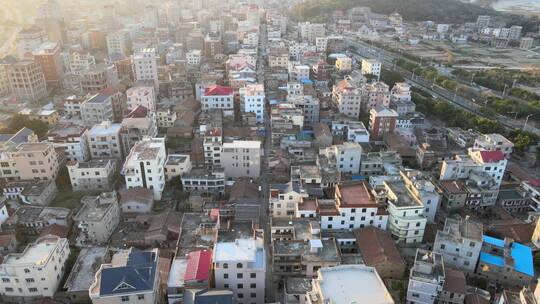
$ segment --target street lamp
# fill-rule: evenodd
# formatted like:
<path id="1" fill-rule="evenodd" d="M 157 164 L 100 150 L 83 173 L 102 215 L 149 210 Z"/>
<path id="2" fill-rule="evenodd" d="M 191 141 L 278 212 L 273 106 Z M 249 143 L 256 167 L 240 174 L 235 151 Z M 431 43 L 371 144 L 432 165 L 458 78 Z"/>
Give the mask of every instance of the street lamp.
<path id="1" fill-rule="evenodd" d="M 503 93 L 502 91 L 502 97 L 504 98 L 507 86 L 506 82 L 504 85 Z"/>
<path id="2" fill-rule="evenodd" d="M 525 130 L 526 129 L 526 125 L 527 125 L 529 118 L 534 114 L 529 114 L 526 118 L 524 125 L 522 130 Z"/>
<path id="3" fill-rule="evenodd" d="M 457 94 L 458 88 L 458 87 L 457 85 L 454 92 L 453 101 L 455 102 Z"/>
<path id="4" fill-rule="evenodd" d="M 475 71 L 472 75 L 470 84 L 472 87 L 474 79 L 476 73 Z"/>

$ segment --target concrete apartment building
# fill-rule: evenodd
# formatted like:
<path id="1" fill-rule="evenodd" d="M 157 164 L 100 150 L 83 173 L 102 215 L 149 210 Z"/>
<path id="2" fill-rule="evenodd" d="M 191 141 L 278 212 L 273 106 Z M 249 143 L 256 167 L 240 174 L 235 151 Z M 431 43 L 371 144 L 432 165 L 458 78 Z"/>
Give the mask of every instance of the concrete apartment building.
<path id="1" fill-rule="evenodd" d="M 223 110 L 223 114 L 226 116 L 232 116 L 234 113 L 234 93 L 232 88 L 218 85 L 213 85 L 205 89 L 201 98 L 201 111 L 207 112 L 214 109 L 218 109 Z"/>
<path id="2" fill-rule="evenodd" d="M 158 249 L 154 249 L 145 251 L 141 251 L 131 248 L 131 249 L 118 252 L 113 257 L 110 263 L 102 265 L 96 273 L 94 279 L 89 289 L 89 295 L 93 304 L 129 303 L 146 304 L 155 304 L 160 303 L 162 295 L 160 287 L 161 283 L 161 271 L 162 267 Z"/>
<path id="3" fill-rule="evenodd" d="M 361 88 L 362 88 L 362 108 L 366 113 L 370 113 L 371 109 L 378 107 L 378 106 L 388 108 L 390 105 L 390 94 L 389 87 L 386 83 L 382 82 L 373 82 L 371 83 L 363 84 Z"/>
<path id="4" fill-rule="evenodd" d="M 287 97 L 287 102 L 293 105 L 302 110 L 304 117 L 304 122 L 306 126 L 312 126 L 319 122 L 320 108 L 320 100 L 314 96 L 308 95 L 301 95 L 297 96 Z"/>
<path id="5" fill-rule="evenodd" d="M 337 71 L 341 73 L 344 73 L 352 71 L 353 68 L 352 63 L 352 59 L 349 57 L 339 57 L 336 59 L 335 66 Z"/>
<path id="6" fill-rule="evenodd" d="M 57 43 L 53 42 L 45 42 L 38 48 L 33 51 L 34 61 L 40 65 L 46 82 L 47 88 L 57 87 L 59 86 L 64 72 L 63 67 L 61 55 L 61 47 Z"/>
<path id="7" fill-rule="evenodd" d="M 89 159 L 88 136 L 88 128 L 73 124 L 62 124 L 56 126 L 48 131 L 47 136 L 47 141 L 53 144 L 53 145 L 57 151 L 62 151 L 66 161 L 74 161 L 83 162 Z"/>
<path id="8" fill-rule="evenodd" d="M 103 93 L 99 93 L 91 96 L 87 99 L 80 105 L 81 117 L 85 126 L 91 127 L 104 121 L 113 121 L 113 103 L 112 96 Z"/>
<path id="9" fill-rule="evenodd" d="M 26 142 L 11 148 L 7 151 L 8 158 L 14 165 L 14 173 L 18 180 L 33 180 L 37 179 L 44 180 L 55 180 L 59 170 L 59 159 L 56 151 L 51 143 L 41 142 Z"/>
<path id="10" fill-rule="evenodd" d="M 254 113 L 256 117 L 257 122 L 260 123 L 264 122 L 265 92 L 263 84 L 255 84 L 251 85 L 247 85 L 246 87 L 240 88 L 239 92 L 241 104 L 241 108 L 243 112 L 248 113 Z"/>
<path id="11" fill-rule="evenodd" d="M 9 82 L 11 92 L 17 100 L 22 101 L 35 102 L 47 96 L 47 90 L 45 78 L 41 66 L 34 61 L 20 61 L 10 64 L 7 69 L 7 75 Z"/>
<path id="12" fill-rule="evenodd" d="M 119 56 L 126 56 L 128 49 L 128 39 L 127 32 L 123 31 L 117 31 L 106 34 L 106 40 L 108 55 L 109 57 L 121 55 Z"/>
<path id="13" fill-rule="evenodd" d="M 363 75 L 373 75 L 377 77 L 381 77 L 380 76 L 382 65 L 380 61 L 373 59 L 362 59 L 361 67 L 361 71 Z"/>
<path id="14" fill-rule="evenodd" d="M 468 218 L 462 219 L 458 219 L 446 218 L 444 229 L 437 232 L 433 247 L 433 251 L 441 254 L 444 258 L 445 264 L 464 271 L 470 272 L 474 272 L 480 253 L 482 246 L 482 242 L 483 228 L 481 223 L 474 222 Z"/>
<path id="15" fill-rule="evenodd" d="M 134 145 L 146 137 L 156 137 L 158 133 L 157 124 L 155 118 L 155 113 L 150 111 L 143 106 L 139 106 L 129 113 L 122 121 L 120 134 L 122 143 L 123 153 L 125 155 L 129 154 L 129 152 Z"/>
<path id="16" fill-rule="evenodd" d="M 145 85 L 145 83 L 139 83 L 134 86 L 130 88 L 126 91 L 127 99 L 127 110 L 131 111 L 138 107 L 138 106 L 142 106 L 146 108 L 150 111 L 155 112 L 156 110 L 156 95 L 154 87 L 151 85 Z"/>
<path id="17" fill-rule="evenodd" d="M 111 190 L 114 185 L 118 166 L 118 161 L 115 159 L 95 159 L 84 162 L 72 161 L 67 161 L 67 167 L 70 180 L 73 191 L 106 191 Z"/>
<path id="18" fill-rule="evenodd" d="M 424 207 L 424 215 L 427 219 L 428 223 L 434 223 L 436 214 L 438 210 L 440 201 L 440 196 L 430 178 L 421 171 L 408 169 L 400 171 L 400 176 L 406 187 L 411 198 L 420 202 Z"/>
<path id="19" fill-rule="evenodd" d="M 356 229 L 372 226 L 383 230 L 387 229 L 389 217 L 383 209 L 383 205 L 378 202 L 372 194 L 368 184 L 364 182 L 352 182 L 336 185 L 334 204 L 327 205 L 320 201 L 317 207 L 319 211 L 321 225 L 321 229 L 326 230 L 333 230 Z"/>
<path id="20" fill-rule="evenodd" d="M 33 58 L 32 52 L 45 42 L 48 41 L 47 35 L 43 29 L 37 26 L 31 26 L 20 31 L 17 36 L 16 45 L 16 50 L 18 58 L 22 60 L 32 60 Z"/>
<path id="21" fill-rule="evenodd" d="M 159 83 L 158 78 L 158 65 L 156 51 L 154 48 L 146 48 L 134 52 L 134 54 L 132 55 L 135 73 L 135 80 L 138 81 L 150 80 L 154 83 L 154 87 L 158 88 Z"/>
<path id="22" fill-rule="evenodd" d="M 295 212 L 298 208 L 298 204 L 301 203 L 304 198 L 310 197 L 306 190 L 302 187 L 300 183 L 296 182 L 289 182 L 285 184 L 274 184 L 270 185 L 269 190 L 270 192 L 269 197 L 270 201 L 269 203 L 273 218 L 288 217 L 295 216 Z"/>
<path id="23" fill-rule="evenodd" d="M 395 303 L 393 299 L 380 276 L 375 268 L 363 265 L 342 265 L 338 266 L 318 269 L 318 276 L 312 282 L 312 290 L 307 293 L 306 300 L 306 304 L 335 303 L 370 303 L 391 304 Z"/>
<path id="24" fill-rule="evenodd" d="M 181 180 L 182 182 L 182 188 L 186 191 L 196 194 L 215 195 L 223 195 L 225 192 L 225 175 L 222 169 L 212 168 L 214 169 L 210 172 L 203 170 L 193 170 L 190 172 L 183 175 Z"/>
<path id="25" fill-rule="evenodd" d="M 238 178 L 243 177 L 258 178 L 260 175 L 261 167 L 262 146 L 260 141 L 234 140 L 236 141 L 223 143 L 221 157 L 221 165 L 224 170 L 226 178 Z"/>
<path id="26" fill-rule="evenodd" d="M 74 217 L 74 221 L 79 231 L 76 241 L 79 246 L 86 246 L 100 244 L 107 244 L 112 234 L 120 222 L 121 215 L 116 192 L 104 192 L 97 196 L 86 196 L 81 199 L 82 208 L 77 213 Z"/>
<path id="27" fill-rule="evenodd" d="M 339 82 L 338 84 L 333 86 L 332 96 L 333 102 L 338 106 L 339 112 L 343 114 L 352 118 L 358 118 L 361 110 L 362 96 L 361 90 L 350 82 L 345 79 Z"/>
<path id="28" fill-rule="evenodd" d="M 439 303 L 439 297 L 443 290 L 443 286 L 445 281 L 445 269 L 443 261 L 443 257 L 441 254 L 420 249 L 417 249 L 414 265 L 411 269 L 408 283 L 406 303 L 411 304 L 417 303 L 422 304 L 430 304 Z"/>
<path id="29" fill-rule="evenodd" d="M 216 288 L 223 289 L 230 289 L 234 292 L 235 303 L 241 304 L 254 303 L 261 304 L 265 303 L 265 293 L 266 259 L 266 255 L 262 238 L 243 238 L 233 240 L 223 241 L 219 241 L 215 244 L 213 252 L 213 265 Z"/>
<path id="30" fill-rule="evenodd" d="M 6 298 L 15 300 L 35 298 L 53 297 L 63 277 L 65 269 L 65 263 L 70 253 L 69 245 L 67 239 L 50 235 L 46 235 L 29 244 L 21 253 L 6 254 L 0 267 L 0 286 L 2 293 Z"/>
<path id="31" fill-rule="evenodd" d="M 495 151 L 501 151 L 504 155 L 506 159 L 509 159 L 513 150 L 514 144 L 503 136 L 496 133 L 490 134 L 483 134 L 477 137 L 474 143 L 473 148 L 478 150 Z"/>
<path id="32" fill-rule="evenodd" d="M 398 114 L 395 110 L 391 109 L 381 106 L 376 107 L 371 109 L 370 112 L 369 126 L 370 136 L 372 139 L 379 140 L 383 138 L 387 134 L 393 133 L 396 128 L 396 124 L 398 116 Z"/>
<path id="33" fill-rule="evenodd" d="M 86 70 L 80 71 L 80 87 L 83 92 L 89 94 L 95 94 L 100 92 L 104 90 L 109 87 L 113 87 L 119 84 L 118 74 L 115 64 L 98 64 Z"/>
<path id="34" fill-rule="evenodd" d="M 108 121 L 104 121 L 93 126 L 88 133 L 90 154 L 92 159 L 106 159 L 111 158 L 118 159 L 122 159 L 122 144 L 120 138 L 121 125 Z"/>
<path id="35" fill-rule="evenodd" d="M 165 162 L 164 170 L 166 181 L 170 181 L 177 176 L 181 176 L 185 174 L 191 172 L 192 166 L 189 154 L 169 154 Z"/>
<path id="36" fill-rule="evenodd" d="M 311 43 L 315 43 L 317 38 L 324 37 L 326 36 L 325 25 L 321 23 L 316 23 L 304 22 L 298 24 L 298 32 L 301 40 L 306 41 Z"/>
<path id="37" fill-rule="evenodd" d="M 165 138 L 151 138 L 147 137 L 134 145 L 126 159 L 121 174 L 125 176 L 126 186 L 128 189 L 140 187 L 152 189 L 155 200 L 160 200 L 165 184 L 165 179 L 164 168 L 166 157 Z"/>
<path id="38" fill-rule="evenodd" d="M 328 158 L 331 163 L 335 163 L 337 170 L 342 173 L 346 173 L 355 174 L 359 173 L 362 153 L 362 148 L 360 144 L 348 142 L 344 142 L 343 144 L 337 145 L 333 145 L 319 151 L 319 155 L 323 155 Z"/>
<path id="39" fill-rule="evenodd" d="M 395 239 L 399 242 L 403 242 L 407 244 L 412 243 L 420 243 L 422 242 L 427 219 L 424 213 L 424 208 L 423 203 L 411 196 L 404 181 L 399 178 L 394 180 L 388 180 L 383 182 L 387 197 L 389 218 L 389 230 Z"/>

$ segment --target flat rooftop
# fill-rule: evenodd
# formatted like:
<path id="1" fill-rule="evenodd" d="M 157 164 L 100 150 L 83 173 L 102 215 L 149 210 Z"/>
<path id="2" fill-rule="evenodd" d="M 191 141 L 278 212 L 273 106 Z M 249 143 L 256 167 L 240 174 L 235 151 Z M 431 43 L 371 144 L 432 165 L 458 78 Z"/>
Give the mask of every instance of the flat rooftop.
<path id="1" fill-rule="evenodd" d="M 102 263 L 105 263 L 105 258 L 107 254 L 107 247 L 93 247 L 91 248 L 82 248 L 79 254 L 71 272 L 64 286 L 68 292 L 88 290 L 90 286 L 94 281 L 96 273 Z"/>
<path id="2" fill-rule="evenodd" d="M 388 180 L 383 182 L 397 199 L 398 200 L 391 200 L 392 204 L 397 207 L 422 207 L 422 203 L 416 200 L 409 194 L 405 184 L 402 180 Z"/>
<path id="3" fill-rule="evenodd" d="M 43 265 L 49 258 L 53 252 L 56 248 L 58 243 L 61 239 L 56 237 L 49 237 L 51 238 L 46 238 L 36 241 L 36 243 L 29 244 L 22 253 L 8 254 L 5 258 L 3 262 L 4 265 L 14 265 L 12 266 L 31 264 L 39 265 Z"/>
<path id="4" fill-rule="evenodd" d="M 166 164 L 164 165 L 177 165 L 186 162 L 186 161 L 188 158 L 188 156 L 187 155 L 177 154 L 169 154 L 167 157 Z"/>
<path id="5" fill-rule="evenodd" d="M 394 304 L 394 301 L 383 282 L 379 276 L 375 268 L 362 265 L 345 265 L 327 268 L 321 268 L 319 271 L 320 276 L 317 280 L 319 283 L 321 292 L 323 296 L 323 301 L 330 303 L 359 303 L 382 304 Z"/>

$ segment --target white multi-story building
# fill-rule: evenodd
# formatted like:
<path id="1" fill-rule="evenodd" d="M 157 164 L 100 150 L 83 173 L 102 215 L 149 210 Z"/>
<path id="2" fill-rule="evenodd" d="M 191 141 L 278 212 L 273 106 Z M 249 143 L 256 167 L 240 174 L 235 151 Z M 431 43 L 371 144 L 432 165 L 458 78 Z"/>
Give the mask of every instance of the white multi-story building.
<path id="1" fill-rule="evenodd" d="M 363 58 L 362 63 L 361 71 L 363 75 L 373 75 L 377 77 L 380 77 L 381 69 L 382 65 L 380 61 L 373 59 L 364 59 Z"/>
<path id="2" fill-rule="evenodd" d="M 7 75 L 9 80 L 10 90 L 13 95 L 20 101 L 25 102 L 35 102 L 47 96 L 47 91 L 46 82 L 42 67 L 37 63 L 31 60 L 25 60 L 11 64 L 7 69 Z"/>
<path id="3" fill-rule="evenodd" d="M 332 96 L 333 102 L 338 106 L 339 112 L 347 116 L 354 118 L 359 118 L 360 113 L 361 109 L 362 93 L 360 89 L 352 84 L 347 80 L 341 80 L 338 84 L 333 86 Z"/>
<path id="4" fill-rule="evenodd" d="M 130 88 L 126 91 L 127 99 L 127 110 L 131 111 L 138 106 L 142 106 L 146 108 L 150 111 L 155 112 L 156 110 L 156 97 L 155 90 L 153 86 L 148 86 L 141 84 Z"/>
<path id="5" fill-rule="evenodd" d="M 291 97 L 303 95 L 303 84 L 299 82 L 288 82 L 287 85 L 287 97 Z"/>
<path id="6" fill-rule="evenodd" d="M 201 64 L 202 53 L 201 50 L 190 50 L 190 51 L 186 53 L 186 60 L 188 65 L 193 66 L 197 66 Z"/>
<path id="7" fill-rule="evenodd" d="M 347 56 L 343 57 L 339 57 L 336 59 L 335 66 L 337 71 L 340 72 L 348 72 L 352 71 L 352 59 L 349 57 L 345 57 Z"/>
<path id="8" fill-rule="evenodd" d="M 122 171 L 126 181 L 126 185 L 127 189 L 141 187 L 153 190 L 154 199 L 160 201 L 165 184 L 165 179 L 164 168 L 166 157 L 165 138 L 150 138 L 148 137 L 135 144 L 126 158 Z"/>
<path id="9" fill-rule="evenodd" d="M 320 149 L 320 154 L 325 155 L 330 161 L 334 160 L 337 170 L 342 173 L 347 173 L 356 174 L 360 171 L 360 167 L 362 151 L 362 147 L 357 143 L 349 142 L 345 142 L 340 145 L 333 145 L 324 149 Z"/>
<path id="10" fill-rule="evenodd" d="M 36 49 L 42 44 L 48 40 L 47 35 L 44 30 L 37 26 L 33 26 L 22 30 L 18 33 L 17 42 L 17 54 L 19 59 L 24 60 L 29 60 L 33 59 L 32 53 Z"/>
<path id="11" fill-rule="evenodd" d="M 412 100 L 411 93 L 411 86 L 408 84 L 404 82 L 397 82 L 392 88 L 390 92 L 390 98 L 391 102 L 409 102 Z"/>
<path id="12" fill-rule="evenodd" d="M 483 172 L 491 176 L 495 184 L 496 188 L 500 187 L 504 173 L 506 168 L 507 162 L 502 151 L 494 151 L 476 150 L 470 148 L 468 151 L 468 155 L 458 155 L 453 159 L 443 161 L 440 173 L 439 180 L 452 180 L 465 179 L 469 178 L 470 174 L 474 172 Z"/>
<path id="13" fill-rule="evenodd" d="M 320 108 L 320 100 L 312 95 L 300 95 L 298 96 L 287 96 L 287 102 L 292 104 L 303 111 L 304 115 L 304 121 L 306 125 L 312 126 L 319 122 Z"/>
<path id="14" fill-rule="evenodd" d="M 310 67 L 306 65 L 297 65 L 299 64 L 293 66 L 290 75 L 291 80 L 300 82 L 305 81 L 310 79 Z"/>
<path id="15" fill-rule="evenodd" d="M 213 109 L 222 109 L 225 116 L 230 116 L 234 114 L 234 93 L 232 88 L 218 85 L 214 85 L 205 89 L 203 94 L 201 98 L 201 106 L 203 111 L 209 111 Z"/>
<path id="16" fill-rule="evenodd" d="M 326 206 L 319 204 L 319 210 L 321 221 L 321 228 L 324 230 L 330 230 L 357 229 L 372 226 L 383 230 L 387 229 L 389 217 L 383 209 L 383 205 L 376 201 L 372 194 L 368 184 L 364 182 L 360 183 L 356 182 L 354 183 L 341 184 L 336 187 L 335 204 Z"/>
<path id="17" fill-rule="evenodd" d="M 303 23 L 299 23 L 298 26 L 298 31 L 301 39 L 308 42 L 315 43 L 317 38 L 326 36 L 325 28 L 325 24 L 319 23 L 315 23 L 305 22 Z"/>
<path id="18" fill-rule="evenodd" d="M 514 144 L 509 140 L 503 136 L 496 133 L 490 134 L 483 134 L 476 138 L 473 148 L 478 150 L 495 151 L 500 151 L 504 154 L 505 158 L 509 159 L 513 150 Z"/>
<path id="19" fill-rule="evenodd" d="M 118 55 L 125 56 L 127 52 L 127 36 L 126 32 L 122 31 L 115 31 L 117 32 L 113 32 L 106 35 L 106 40 L 108 53 L 109 57 L 113 56 L 114 55 Z"/>
<path id="20" fill-rule="evenodd" d="M 218 241 L 214 247 L 213 265 L 216 288 L 229 289 L 234 292 L 235 303 L 242 304 L 254 303 L 259 304 L 265 304 L 266 255 L 262 238 L 243 238 L 225 242 Z"/>
<path id="21" fill-rule="evenodd" d="M 48 235 L 39 238 L 34 242 L 26 246 L 22 253 L 9 254 L 5 256 L 0 267 L 0 287 L 4 296 L 9 297 L 38 298 L 53 297 L 63 277 L 65 269 L 65 264 L 70 252 L 68 240 L 56 236 Z"/>
<path id="22" fill-rule="evenodd" d="M 135 52 L 133 55 L 133 61 L 135 72 L 135 81 L 145 80 L 149 80 L 153 81 L 155 87 L 157 88 L 159 84 L 158 79 L 158 64 L 156 56 L 156 50 L 153 48 L 146 48 Z"/>
<path id="23" fill-rule="evenodd" d="M 68 161 L 77 161 L 82 162 L 88 160 L 90 156 L 89 154 L 88 141 L 88 130 L 84 127 L 72 124 L 73 125 L 59 125 L 50 130 L 47 134 L 47 140 L 52 143 L 57 150 L 62 150 L 65 158 Z"/>
<path id="24" fill-rule="evenodd" d="M 223 167 L 226 178 L 238 178 L 242 177 L 259 178 L 261 167 L 261 161 L 262 147 L 260 141 L 246 141 L 234 140 L 236 141 L 223 143 L 221 157 L 221 166 Z"/>
<path id="25" fill-rule="evenodd" d="M 421 243 L 423 239 L 427 219 L 424 215 L 424 207 L 421 202 L 411 197 L 404 182 L 400 179 L 393 180 L 388 180 L 383 182 L 387 197 L 389 218 L 389 229 L 391 233 L 399 242 L 410 243 Z"/>
<path id="26" fill-rule="evenodd" d="M 81 113 L 81 117 L 85 126 L 91 127 L 104 121 L 111 120 L 113 119 L 113 100 L 111 95 L 106 94 L 102 93 L 99 93 L 92 96 L 87 99 L 80 105 Z"/>
<path id="27" fill-rule="evenodd" d="M 73 51 L 68 53 L 63 53 L 64 60 L 64 66 L 66 71 L 74 74 L 75 75 L 81 75 L 85 71 L 89 70 L 96 66 L 96 62 L 95 57 L 88 52 L 84 53 L 84 52 Z"/>
<path id="28" fill-rule="evenodd" d="M 120 135 L 121 128 L 121 124 L 113 123 L 109 121 L 104 121 L 101 123 L 96 125 L 88 132 L 90 155 L 92 159 L 113 158 L 118 159 L 122 159 L 122 147 Z"/>
<path id="29" fill-rule="evenodd" d="M 264 84 L 252 84 L 242 88 L 241 87 L 239 91 L 242 111 L 248 113 L 255 113 L 257 122 L 260 123 L 264 122 L 265 96 Z"/>
<path id="30" fill-rule="evenodd" d="M 351 120 L 347 120 L 343 121 L 332 121 L 332 134 L 335 135 L 341 136 L 350 142 L 361 143 L 369 143 L 369 133 L 363 122 L 359 121 Z"/>
<path id="31" fill-rule="evenodd" d="M 443 261 L 443 257 L 441 254 L 420 249 L 418 249 L 416 253 L 415 261 L 414 265 L 411 269 L 409 279 L 406 302 L 408 304 L 430 304 L 439 303 L 439 297 L 442 293 L 445 280 L 445 269 Z"/>
<path id="32" fill-rule="evenodd" d="M 446 218 L 444 229 L 437 232 L 433 247 L 433 251 L 441 254 L 444 258 L 445 264 L 469 272 L 474 272 L 477 264 L 482 246 L 483 227 L 481 223 L 474 222 L 467 217 L 463 219 Z"/>
<path id="33" fill-rule="evenodd" d="M 424 207 L 424 215 L 429 223 L 434 223 L 436 214 L 437 213 L 440 201 L 440 195 L 436 190 L 434 184 L 420 171 L 407 169 L 400 172 L 400 176 L 406 187 L 411 198 L 420 202 L 421 202 Z"/>

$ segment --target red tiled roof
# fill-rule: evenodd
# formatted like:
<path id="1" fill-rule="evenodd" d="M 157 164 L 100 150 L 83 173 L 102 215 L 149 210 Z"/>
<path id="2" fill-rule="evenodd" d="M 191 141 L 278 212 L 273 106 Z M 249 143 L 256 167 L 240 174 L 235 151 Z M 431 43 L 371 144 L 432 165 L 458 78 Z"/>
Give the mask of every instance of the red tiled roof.
<path id="1" fill-rule="evenodd" d="M 230 87 L 222 86 L 218 85 L 214 85 L 205 89 L 204 95 L 207 96 L 224 96 L 233 94 L 233 89 Z"/>
<path id="2" fill-rule="evenodd" d="M 498 162 L 504 159 L 505 158 L 503 153 L 500 151 L 480 151 L 480 155 L 484 163 L 491 163 Z"/>
<path id="3" fill-rule="evenodd" d="M 368 187 L 367 183 L 363 182 L 361 183 L 345 184 L 341 184 L 337 186 L 338 193 L 340 194 L 340 207 L 345 208 L 357 208 L 378 207 L 377 203 L 372 196 Z"/>
<path id="4" fill-rule="evenodd" d="M 398 250 L 397 249 L 393 240 L 387 232 L 373 227 L 368 227 L 353 231 L 357 240 L 356 244 L 367 266 L 374 266 L 386 262 L 398 265 L 404 265 L 404 262 Z"/>
<path id="5" fill-rule="evenodd" d="M 184 281 L 191 281 L 195 280 L 200 281 L 205 281 L 209 279 L 210 270 L 212 261 L 212 250 L 204 250 L 200 251 L 191 252 L 189 255 L 186 270 L 184 277 Z"/>
<path id="6" fill-rule="evenodd" d="M 148 113 L 148 109 L 145 107 L 141 105 L 138 105 L 137 107 L 133 109 L 130 113 L 128 113 L 126 117 L 129 118 L 143 118 L 147 117 Z"/>

